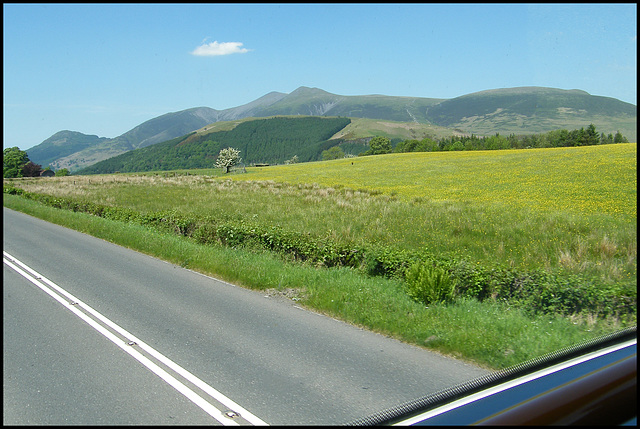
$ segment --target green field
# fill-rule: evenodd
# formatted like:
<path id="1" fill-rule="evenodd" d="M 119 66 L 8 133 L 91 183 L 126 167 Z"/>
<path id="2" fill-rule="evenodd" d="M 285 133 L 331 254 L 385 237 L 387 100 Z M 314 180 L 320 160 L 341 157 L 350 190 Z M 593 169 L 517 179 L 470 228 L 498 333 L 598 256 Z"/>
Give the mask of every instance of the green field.
<path id="1" fill-rule="evenodd" d="M 223 175 L 216 170 L 5 180 L 9 184 L 33 193 L 127 209 L 143 215 L 169 211 L 177 218 L 196 219 L 194 237 L 214 224 L 218 239 L 205 246 L 185 238 L 191 244 L 179 243 L 180 253 L 167 259 L 253 288 L 296 289 L 305 305 L 339 318 L 415 343 L 494 367 L 502 367 L 583 338 L 635 322 L 635 293 L 637 270 L 636 143 L 600 146 L 521 150 L 394 154 L 248 169 L 246 174 Z M 542 272 L 558 284 L 587 284 L 584 290 L 608 305 L 612 302 L 596 294 L 620 294 L 630 306 L 621 320 L 616 308 L 609 308 L 604 318 L 585 310 L 576 314 L 531 313 L 526 300 L 485 299 L 482 303 L 461 295 L 454 303 L 420 306 L 405 294 L 402 276 L 372 277 L 353 267 L 326 268 L 319 260 L 296 261 L 285 252 L 265 253 L 251 230 L 276 231 L 282 237 L 297 237 L 307 244 L 329 243 L 346 248 L 384 248 L 391 252 L 426 253 L 449 267 L 465 281 L 478 273 L 525 273 L 528 280 L 531 272 Z M 222 226 L 247 239 L 233 241 L 235 250 L 218 244 L 230 243 L 228 234 L 220 239 Z M 250 268 L 233 263 L 233 269 L 213 263 L 215 259 L 251 261 Z M 207 252 L 238 252 L 235 257 L 202 255 Z M 5 204 L 17 205 L 19 198 L 5 195 Z M 86 221 L 103 222 L 90 215 Z M 155 255 L 160 250 L 142 250 Z"/>
<path id="2" fill-rule="evenodd" d="M 342 138 L 346 140 L 380 136 L 392 139 L 402 139 L 400 140 L 430 138 L 434 139 L 444 138 L 463 133 L 447 128 L 427 123 L 403 122 L 388 120 L 361 118 L 351 118 L 351 123 L 341 131 L 335 134 L 332 138 L 337 139 Z"/>

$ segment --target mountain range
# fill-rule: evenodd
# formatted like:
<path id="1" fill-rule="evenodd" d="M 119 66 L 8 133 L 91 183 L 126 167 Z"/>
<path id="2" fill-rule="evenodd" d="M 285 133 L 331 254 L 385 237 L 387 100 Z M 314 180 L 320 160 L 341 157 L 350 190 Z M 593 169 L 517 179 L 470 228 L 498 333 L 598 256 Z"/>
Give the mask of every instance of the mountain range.
<path id="1" fill-rule="evenodd" d="M 51 166 L 54 170 L 66 168 L 73 172 L 117 155 L 180 137 L 218 122 L 234 121 L 251 117 L 262 118 L 284 115 L 298 115 L 358 118 L 339 133 L 342 139 L 360 139 L 382 134 L 388 137 L 401 139 L 430 137 L 435 138 L 459 134 L 492 135 L 499 133 L 504 135 L 542 133 L 557 129 L 575 129 L 594 124 L 598 131 L 606 134 L 620 132 L 631 141 L 636 141 L 637 106 L 613 98 L 591 95 L 585 91 L 538 87 L 503 88 L 478 92 L 450 99 L 377 95 L 348 96 L 336 95 L 317 88 L 301 87 L 290 93 L 271 92 L 245 105 L 223 110 L 199 107 L 168 113 L 149 120 L 114 138 L 100 137 L 67 130 L 59 132 L 27 151 L 30 160 L 43 166 Z"/>

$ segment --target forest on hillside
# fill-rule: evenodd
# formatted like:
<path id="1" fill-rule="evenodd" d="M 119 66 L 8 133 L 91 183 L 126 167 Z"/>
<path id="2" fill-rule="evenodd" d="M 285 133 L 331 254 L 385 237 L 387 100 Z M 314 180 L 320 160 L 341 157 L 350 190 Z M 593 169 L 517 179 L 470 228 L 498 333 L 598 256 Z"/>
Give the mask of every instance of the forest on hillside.
<path id="1" fill-rule="evenodd" d="M 95 164 L 75 173 L 78 174 L 107 174 L 117 172 L 163 171 L 183 169 L 212 168 L 221 149 L 231 147 L 240 150 L 243 163 L 248 164 L 257 163 L 280 164 L 296 155 L 300 162 L 317 161 L 322 151 L 336 144 L 336 140 L 327 140 L 351 122 L 349 118 L 306 117 L 299 118 L 283 117 L 244 121 L 231 130 L 199 135 L 193 133 L 161 143 L 128 152 Z"/>

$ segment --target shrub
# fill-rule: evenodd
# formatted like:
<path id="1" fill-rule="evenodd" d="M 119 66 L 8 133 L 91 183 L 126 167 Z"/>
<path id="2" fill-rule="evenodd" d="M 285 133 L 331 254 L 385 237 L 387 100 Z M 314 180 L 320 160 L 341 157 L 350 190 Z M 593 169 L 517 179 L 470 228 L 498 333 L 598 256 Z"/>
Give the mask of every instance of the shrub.
<path id="1" fill-rule="evenodd" d="M 404 251 L 395 249 L 389 246 L 374 245 L 369 247 L 364 253 L 363 263 L 365 272 L 369 275 L 374 276 L 378 276 L 402 278 L 410 264 L 417 256 Z"/>
<path id="2" fill-rule="evenodd" d="M 391 140 L 386 137 L 377 136 L 377 137 L 372 138 L 369 142 L 370 149 L 361 154 L 363 156 L 383 154 L 391 153 L 393 149 L 392 148 Z"/>
<path id="3" fill-rule="evenodd" d="M 12 185 L 3 184 L 3 193 L 6 193 L 12 195 L 24 195 L 25 191 L 21 188 L 17 188 Z"/>
<path id="4" fill-rule="evenodd" d="M 216 237 L 216 230 L 217 230 L 215 225 L 210 223 L 205 223 L 196 228 L 192 234 L 192 238 L 197 242 L 201 244 L 210 244 L 215 243 Z"/>
<path id="5" fill-rule="evenodd" d="M 408 295 L 416 301 L 426 304 L 446 302 L 453 300 L 455 293 L 456 282 L 443 267 L 436 266 L 429 262 L 416 262 L 407 269 L 406 276 L 406 287 Z"/>

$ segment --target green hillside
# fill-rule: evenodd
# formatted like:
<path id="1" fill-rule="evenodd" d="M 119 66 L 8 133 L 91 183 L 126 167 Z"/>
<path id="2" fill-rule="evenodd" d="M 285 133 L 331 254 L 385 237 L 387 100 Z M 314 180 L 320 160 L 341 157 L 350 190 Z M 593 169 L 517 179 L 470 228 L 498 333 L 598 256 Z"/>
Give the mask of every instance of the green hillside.
<path id="1" fill-rule="evenodd" d="M 637 147 L 636 143 L 522 150 L 403 153 L 264 167 L 247 167 L 247 174 L 225 175 L 218 169 L 164 173 L 5 179 L 4 205 L 85 232 L 223 280 L 270 294 L 286 294 L 306 308 L 420 346 L 503 368 L 580 341 L 637 323 Z M 441 303 L 415 293 L 434 283 L 427 280 L 418 282 L 411 267 L 422 267 L 443 275 L 449 288 Z M 191 134 L 173 146 L 188 146 L 198 135 Z"/>
<path id="2" fill-rule="evenodd" d="M 427 123 L 405 122 L 379 119 L 359 118 L 351 118 L 351 123 L 334 135 L 332 139 L 355 140 L 369 138 L 377 136 L 387 137 L 391 140 L 399 140 L 416 139 L 420 140 L 425 138 L 438 139 L 451 137 L 455 135 L 465 135 L 467 134 L 456 130 Z"/>
<path id="3" fill-rule="evenodd" d="M 78 172 L 77 174 L 103 174 L 117 172 L 162 171 L 180 169 L 209 168 L 213 166 L 220 150 L 227 147 L 233 147 L 240 150 L 244 164 L 261 163 L 280 164 L 296 155 L 300 162 L 319 160 L 322 151 L 338 143 L 328 140 L 351 122 L 349 118 L 310 117 L 282 117 L 237 121 L 237 125 L 231 129 L 221 129 L 215 126 L 207 127 L 211 132 L 199 131 L 161 143 L 128 152 L 92 165 Z"/>
<path id="4" fill-rule="evenodd" d="M 115 138 L 109 138 L 87 135 L 78 132 L 64 131 L 58 133 L 33 148 L 28 149 L 28 153 L 31 160 L 36 163 L 45 166 L 49 165 L 56 170 L 64 168 L 74 171 L 129 151 L 182 136 L 200 127 L 218 120 L 218 112 L 205 106 L 166 114 L 149 120 L 135 127 L 131 130 Z"/>
<path id="5" fill-rule="evenodd" d="M 30 160 L 45 167 L 49 165 L 58 159 L 98 145 L 110 139 L 94 135 L 88 135 L 78 132 L 65 130 L 57 133 L 33 148 L 28 149 L 27 153 Z"/>
<path id="6" fill-rule="evenodd" d="M 447 100 L 429 108 L 427 115 L 429 121 L 440 126 L 460 129 L 478 135 L 490 135 L 496 132 L 503 134 L 528 134 L 545 132 L 556 129 L 569 128 L 577 128 L 593 123 L 600 130 L 608 134 L 619 131 L 633 141 L 636 137 L 637 106 L 612 98 L 592 95 L 580 90 L 564 90 L 540 87 L 524 87 L 483 91 Z"/>
<path id="7" fill-rule="evenodd" d="M 429 107 L 438 104 L 442 99 L 414 97 L 403 97 L 379 95 L 349 96 L 343 96 L 330 93 L 317 88 L 301 87 L 273 105 L 266 107 L 254 112 L 254 116 L 285 115 L 320 115 L 343 116 L 355 118 L 365 118 L 404 122 L 427 122 L 426 113 Z"/>

